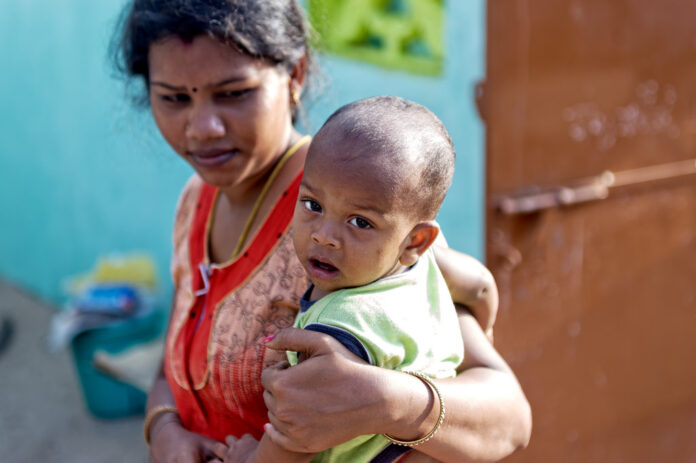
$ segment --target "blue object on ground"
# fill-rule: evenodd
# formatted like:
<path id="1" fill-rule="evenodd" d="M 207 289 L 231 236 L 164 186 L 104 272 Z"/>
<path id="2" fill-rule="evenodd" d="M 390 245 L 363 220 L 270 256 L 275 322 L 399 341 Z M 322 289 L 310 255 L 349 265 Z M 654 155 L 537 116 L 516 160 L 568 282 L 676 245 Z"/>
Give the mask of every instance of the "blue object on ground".
<path id="1" fill-rule="evenodd" d="M 96 312 L 122 316 L 131 315 L 139 308 L 140 300 L 137 290 L 131 285 L 99 284 L 90 287 L 76 298 L 73 304 L 78 311 L 87 312 Z"/>
<path id="2" fill-rule="evenodd" d="M 77 372 L 87 407 L 94 416 L 101 418 L 119 418 L 143 413 L 146 400 L 146 392 L 95 369 L 93 363 L 94 352 L 98 350 L 113 353 L 118 353 L 136 344 L 149 341 L 161 334 L 164 324 L 164 312 L 159 310 L 152 310 L 145 313 L 103 326 L 87 330 L 77 335 L 71 342 L 71 347 Z"/>

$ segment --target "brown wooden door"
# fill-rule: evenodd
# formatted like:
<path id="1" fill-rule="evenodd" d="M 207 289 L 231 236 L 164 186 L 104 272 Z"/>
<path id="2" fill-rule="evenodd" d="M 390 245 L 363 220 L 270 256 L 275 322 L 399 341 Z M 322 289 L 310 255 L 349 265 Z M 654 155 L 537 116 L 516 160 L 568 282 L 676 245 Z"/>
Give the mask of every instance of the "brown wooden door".
<path id="1" fill-rule="evenodd" d="M 508 459 L 521 462 L 696 462 L 696 163 L 696 0 L 491 0 L 487 6 L 487 75 L 479 93 L 479 105 L 487 130 L 487 259 L 501 290 L 501 306 L 495 334 L 496 344 L 518 375 L 532 405 L 534 425 L 530 448 Z"/>

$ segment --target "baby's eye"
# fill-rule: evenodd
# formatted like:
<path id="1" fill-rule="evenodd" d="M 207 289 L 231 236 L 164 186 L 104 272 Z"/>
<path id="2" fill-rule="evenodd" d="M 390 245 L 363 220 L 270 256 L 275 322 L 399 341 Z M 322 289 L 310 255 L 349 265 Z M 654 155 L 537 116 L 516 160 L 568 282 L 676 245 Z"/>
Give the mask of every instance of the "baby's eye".
<path id="1" fill-rule="evenodd" d="M 321 212 L 321 205 L 315 201 L 310 199 L 306 199 L 301 201 L 304 203 L 305 210 L 306 209 L 313 212 Z"/>
<path id="2" fill-rule="evenodd" d="M 361 217 L 354 217 L 348 222 L 352 225 L 358 227 L 356 228 L 365 229 L 372 228 L 372 226 L 369 221 Z"/>

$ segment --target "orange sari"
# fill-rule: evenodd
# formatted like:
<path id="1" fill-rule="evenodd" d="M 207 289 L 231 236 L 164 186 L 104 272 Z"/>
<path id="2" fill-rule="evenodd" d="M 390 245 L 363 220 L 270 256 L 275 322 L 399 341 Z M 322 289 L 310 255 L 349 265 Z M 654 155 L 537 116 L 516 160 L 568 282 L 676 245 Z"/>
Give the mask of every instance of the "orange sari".
<path id="1" fill-rule="evenodd" d="M 203 183 L 195 174 L 187 184 L 178 204 L 174 232 L 174 255 L 172 261 L 172 273 L 175 289 L 174 300 L 164 358 L 165 373 L 184 426 L 189 430 L 223 442 L 227 435 L 240 436 L 248 432 L 259 440 L 263 432 L 263 425 L 268 421 L 260 378 L 263 368 L 285 359 L 284 352 L 266 351 L 262 339 L 294 323 L 299 300 L 309 283 L 295 253 L 289 231 L 301 178 L 301 172 L 284 192 L 247 248 L 234 260 L 222 265 L 210 265 L 207 251 L 210 225 L 218 189 Z"/>

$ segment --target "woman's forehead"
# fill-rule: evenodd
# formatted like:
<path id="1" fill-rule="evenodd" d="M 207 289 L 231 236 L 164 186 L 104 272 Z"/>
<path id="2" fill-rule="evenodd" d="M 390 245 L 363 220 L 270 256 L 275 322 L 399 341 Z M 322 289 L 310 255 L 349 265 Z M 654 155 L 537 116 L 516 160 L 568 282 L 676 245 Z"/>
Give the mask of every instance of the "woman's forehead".
<path id="1" fill-rule="evenodd" d="M 161 40 L 151 45 L 149 55 L 150 78 L 154 80 L 165 77 L 170 78 L 192 76 L 205 77 L 205 81 L 214 82 L 235 77 L 243 79 L 259 75 L 266 71 L 277 69 L 263 61 L 249 56 L 228 45 L 208 36 L 198 36 L 189 42 L 175 36 L 171 36 Z"/>

